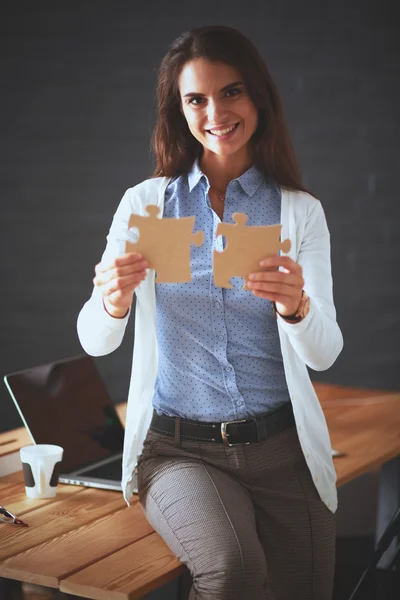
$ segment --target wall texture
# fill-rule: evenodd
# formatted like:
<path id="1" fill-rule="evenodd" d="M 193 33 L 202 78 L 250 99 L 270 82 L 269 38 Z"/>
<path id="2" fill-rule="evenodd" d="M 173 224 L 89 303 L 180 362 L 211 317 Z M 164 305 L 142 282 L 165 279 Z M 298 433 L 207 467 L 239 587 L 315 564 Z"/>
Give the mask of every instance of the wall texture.
<path id="1" fill-rule="evenodd" d="M 81 352 L 74 325 L 81 306 L 90 293 L 94 265 L 101 256 L 111 217 L 125 189 L 150 176 L 153 167 L 148 141 L 154 123 L 156 70 L 172 39 L 185 29 L 206 24 L 224 24 L 236 27 L 251 37 L 265 59 L 279 87 L 306 184 L 323 202 L 332 236 L 332 257 L 338 318 L 345 337 L 345 348 L 332 370 L 312 375 L 315 379 L 350 385 L 399 390 L 400 285 L 399 202 L 396 179 L 399 168 L 399 117 L 398 34 L 393 2 L 335 2 L 326 7 L 320 2 L 290 0 L 204 1 L 199 3 L 154 1 L 141 5 L 134 1 L 14 1 L 3 8 L 0 30 L 0 54 L 2 93 L 0 97 L 2 218 L 1 223 L 1 374 Z M 122 347 L 111 355 L 96 361 L 115 401 L 123 400 L 127 393 L 133 333 L 133 322 Z M 4 386 L 0 386 L 0 431 L 19 425 L 20 420 Z"/>

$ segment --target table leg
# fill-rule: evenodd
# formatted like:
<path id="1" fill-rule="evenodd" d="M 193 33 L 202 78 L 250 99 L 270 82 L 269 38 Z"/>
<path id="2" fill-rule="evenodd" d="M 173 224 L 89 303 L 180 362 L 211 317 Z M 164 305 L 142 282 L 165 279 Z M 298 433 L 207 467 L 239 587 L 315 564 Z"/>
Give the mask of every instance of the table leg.
<path id="1" fill-rule="evenodd" d="M 190 591 L 192 584 L 192 579 L 189 571 L 187 570 L 179 576 L 178 581 L 178 597 L 177 595 L 178 600 L 188 600 Z"/>
<path id="2" fill-rule="evenodd" d="M 376 540 L 379 540 L 396 511 L 400 505 L 400 456 L 398 456 L 382 465 L 379 476 L 378 502 L 376 532 Z M 391 562 L 394 557 L 396 544 L 396 540 L 394 540 L 382 557 L 377 568 L 386 568 Z"/>
<path id="3" fill-rule="evenodd" d="M 0 578 L 0 600 L 23 600 L 23 594 L 21 582 L 11 579 L 4 578 Z"/>

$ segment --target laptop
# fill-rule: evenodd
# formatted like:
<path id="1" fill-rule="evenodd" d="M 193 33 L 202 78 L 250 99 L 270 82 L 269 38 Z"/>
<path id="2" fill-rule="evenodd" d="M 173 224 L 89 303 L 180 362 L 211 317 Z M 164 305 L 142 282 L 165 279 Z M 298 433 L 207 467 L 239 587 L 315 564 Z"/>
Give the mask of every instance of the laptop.
<path id="1" fill-rule="evenodd" d="M 91 357 L 86 355 L 80 355 L 5 375 L 4 380 L 7 388 L 28 431 L 33 443 L 55 444 L 62 446 L 64 450 L 59 481 L 63 483 L 121 491 L 122 465 L 122 456 L 124 429 L 112 401 Z"/>

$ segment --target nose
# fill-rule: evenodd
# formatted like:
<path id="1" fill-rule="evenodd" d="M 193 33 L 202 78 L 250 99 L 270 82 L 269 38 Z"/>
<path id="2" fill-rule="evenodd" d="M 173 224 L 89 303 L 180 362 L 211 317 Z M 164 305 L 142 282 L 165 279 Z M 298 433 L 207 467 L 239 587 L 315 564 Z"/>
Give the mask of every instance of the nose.
<path id="1" fill-rule="evenodd" d="M 226 116 L 226 110 L 221 102 L 209 99 L 207 107 L 207 116 L 208 122 L 210 126 L 217 125 L 221 124 Z"/>

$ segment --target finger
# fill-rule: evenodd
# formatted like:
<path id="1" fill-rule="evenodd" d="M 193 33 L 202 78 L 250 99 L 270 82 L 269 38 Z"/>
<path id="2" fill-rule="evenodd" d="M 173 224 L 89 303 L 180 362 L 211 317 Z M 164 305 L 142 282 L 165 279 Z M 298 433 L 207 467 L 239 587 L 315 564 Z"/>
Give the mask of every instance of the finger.
<path id="1" fill-rule="evenodd" d="M 246 287 L 252 291 L 264 293 L 277 294 L 292 298 L 299 296 L 299 291 L 303 287 L 296 285 L 296 286 L 279 283 L 256 281 L 258 282 L 248 282 Z"/>
<path id="2" fill-rule="evenodd" d="M 128 261 L 120 262 L 116 260 L 111 263 L 107 264 L 100 263 L 95 266 L 95 274 L 97 275 L 101 274 L 108 273 L 122 269 L 126 269 L 128 271 L 135 271 L 142 270 L 149 267 L 148 262 L 142 259 L 138 259 L 134 261 Z"/>
<path id="3" fill-rule="evenodd" d="M 122 266 L 116 267 L 112 269 L 103 270 L 100 265 L 96 265 L 95 271 L 96 275 L 92 282 L 96 285 L 101 285 L 106 283 L 114 279 L 121 278 L 127 276 L 133 275 L 138 273 L 143 274 L 148 266 L 148 262 L 142 260 L 128 266 Z"/>
<path id="4" fill-rule="evenodd" d="M 100 271 L 105 272 L 117 268 L 127 266 L 131 266 L 142 261 L 146 262 L 148 268 L 148 262 L 144 259 L 142 255 L 138 253 L 127 253 L 116 258 L 109 263 L 103 264 L 105 263 L 101 262 L 95 267 L 95 271 Z"/>
<path id="5" fill-rule="evenodd" d="M 109 294 L 119 289 L 123 289 L 131 287 L 135 287 L 138 285 L 146 278 L 147 272 L 146 270 L 142 270 L 125 276 L 115 277 L 105 280 L 101 277 L 95 277 L 93 281 L 94 285 L 100 288 L 103 294 Z"/>
<path id="6" fill-rule="evenodd" d="M 147 274 L 147 273 L 144 269 L 143 271 L 139 271 L 129 275 L 117 277 L 119 276 L 105 276 L 107 277 L 101 276 L 93 278 L 93 284 L 97 287 L 107 289 L 118 289 L 118 287 L 125 287 L 128 285 L 136 283 L 137 284 L 144 280 Z"/>
<path id="7" fill-rule="evenodd" d="M 119 299 L 126 297 L 130 297 L 141 282 L 141 281 L 134 282 L 130 284 L 125 286 L 121 286 L 117 287 L 112 284 L 108 286 L 104 286 L 100 289 L 102 296 L 108 298 L 108 299 L 113 298 L 115 303 L 119 303 Z"/>
<path id="8" fill-rule="evenodd" d="M 272 267 L 284 267 L 290 271 L 302 272 L 302 266 L 289 257 L 285 256 L 277 255 L 275 256 L 268 257 L 260 261 L 260 266 L 265 268 Z"/>
<path id="9" fill-rule="evenodd" d="M 132 274 L 144 271 L 148 266 L 148 262 L 143 260 L 127 266 L 120 266 L 110 269 L 105 270 L 101 269 L 101 265 L 96 265 L 95 269 L 96 277 L 99 280 L 103 281 L 104 283 L 114 278 L 128 276 Z"/>
<path id="10" fill-rule="evenodd" d="M 250 273 L 248 277 L 248 282 L 267 282 L 279 284 L 292 285 L 296 287 L 304 287 L 304 279 L 296 273 L 289 272 L 273 271 L 261 271 L 254 273 Z"/>
<path id="11" fill-rule="evenodd" d="M 108 299 L 112 304 L 117 305 L 122 304 L 124 300 L 129 299 L 128 305 L 131 303 L 132 296 L 135 290 L 138 286 L 145 278 L 148 272 L 144 272 L 144 276 L 139 278 L 135 276 L 124 278 L 118 282 L 114 280 L 101 288 L 102 295 Z"/>
<path id="12" fill-rule="evenodd" d="M 292 302 L 292 296 L 285 295 L 277 293 L 271 292 L 265 292 L 257 290 L 252 290 L 252 294 L 255 296 L 269 301 L 286 305 Z"/>
<path id="13" fill-rule="evenodd" d="M 145 258 L 144 258 L 142 254 L 134 252 L 130 252 L 120 256 L 116 258 L 114 262 L 115 262 L 116 267 L 125 265 L 134 264 L 134 263 L 142 260 L 147 262 Z"/>

